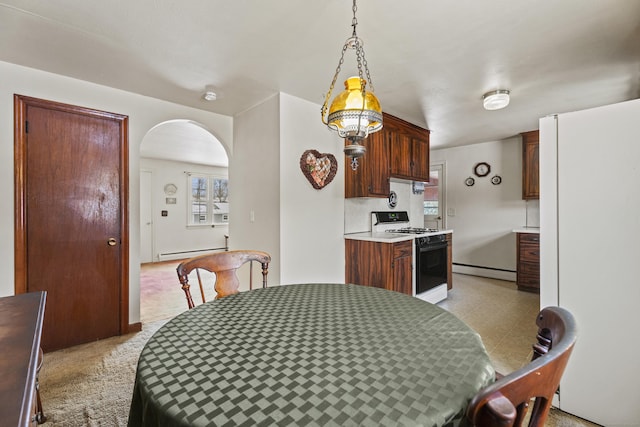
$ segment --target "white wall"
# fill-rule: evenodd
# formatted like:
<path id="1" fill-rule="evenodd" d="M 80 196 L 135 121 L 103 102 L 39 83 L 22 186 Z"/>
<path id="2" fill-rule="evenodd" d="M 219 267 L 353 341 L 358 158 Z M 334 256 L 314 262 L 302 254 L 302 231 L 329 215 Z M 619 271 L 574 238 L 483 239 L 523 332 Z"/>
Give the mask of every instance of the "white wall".
<path id="1" fill-rule="evenodd" d="M 344 176 L 345 170 L 342 149 L 344 142 L 322 124 L 319 113 L 320 109 L 319 105 L 285 94 L 280 94 L 280 192 L 281 280 L 283 284 L 314 282 L 344 283 Z M 314 149 L 320 152 L 333 154 L 339 164 L 335 178 L 321 190 L 314 189 L 300 170 L 300 158 L 305 150 Z"/>
<path id="2" fill-rule="evenodd" d="M 129 191 L 130 229 L 129 319 L 132 324 L 140 320 L 139 305 L 139 182 L 139 145 L 148 130 L 159 123 L 175 119 L 188 119 L 200 123 L 219 139 L 231 153 L 233 133 L 233 119 L 228 117 L 82 81 L 0 61 L 0 181 L 4 184 L 0 188 L 0 199 L 5 201 L 0 206 L 0 270 L 4 280 L 0 284 L 0 296 L 14 295 L 14 216 L 13 197 L 14 193 L 13 156 L 14 137 L 13 132 L 13 95 L 18 94 L 107 111 L 129 116 Z"/>
<path id="3" fill-rule="evenodd" d="M 234 117 L 234 151 L 229 164 L 229 189 L 230 215 L 233 219 L 230 223 L 230 250 L 249 249 L 266 251 L 273 257 L 269 269 L 269 284 L 280 284 L 280 267 L 283 261 L 280 256 L 280 133 L 279 96 L 273 96 L 262 103 Z"/>
<path id="4" fill-rule="evenodd" d="M 522 198 L 522 165 L 521 136 L 500 141 L 488 142 L 455 148 L 435 150 L 431 151 L 431 162 L 446 161 L 447 209 L 456 213 L 447 216 L 447 228 L 454 230 L 453 262 L 457 264 L 465 264 L 473 267 L 454 266 L 454 271 L 465 272 L 490 277 L 515 280 L 516 260 L 516 237 L 512 230 L 527 225 L 527 204 Z M 473 174 L 473 167 L 480 162 L 488 162 L 491 167 L 491 172 L 487 177 L 479 178 Z M 490 180 L 495 174 L 502 176 L 502 183 L 494 186 Z M 467 187 L 464 182 L 467 177 L 475 178 L 475 186 Z"/>
<path id="5" fill-rule="evenodd" d="M 234 118 L 234 158 L 243 158 L 242 164 L 230 163 L 230 200 L 232 220 L 230 226 L 231 248 L 250 248 L 264 250 L 271 254 L 272 260 L 269 270 L 269 285 L 311 282 L 344 282 L 344 244 L 343 235 L 344 195 L 343 162 L 341 158 L 342 142 L 322 125 L 319 117 L 320 105 L 280 93 Z M 300 157 L 307 148 L 334 154 L 339 162 L 338 173 L 332 182 L 322 190 L 315 190 L 305 178 L 299 166 Z M 242 185 L 243 192 L 233 191 L 236 185 Z"/>
<path id="6" fill-rule="evenodd" d="M 140 168 L 152 172 L 152 216 L 154 235 L 153 261 L 158 261 L 160 254 L 216 248 L 224 248 L 225 244 L 224 235 L 229 233 L 228 224 L 212 226 L 193 226 L 187 227 L 188 219 L 188 200 L 190 188 L 186 171 L 198 174 L 205 174 L 228 177 L 228 169 L 224 168 L 164 160 L 140 158 Z M 163 186 L 171 182 L 178 187 L 176 194 L 171 197 L 176 199 L 176 204 L 167 204 Z M 177 255 L 170 257 L 164 256 L 163 259 L 174 259 L 185 258 L 185 255 Z M 167 210 L 167 216 L 160 215 L 163 210 Z"/>

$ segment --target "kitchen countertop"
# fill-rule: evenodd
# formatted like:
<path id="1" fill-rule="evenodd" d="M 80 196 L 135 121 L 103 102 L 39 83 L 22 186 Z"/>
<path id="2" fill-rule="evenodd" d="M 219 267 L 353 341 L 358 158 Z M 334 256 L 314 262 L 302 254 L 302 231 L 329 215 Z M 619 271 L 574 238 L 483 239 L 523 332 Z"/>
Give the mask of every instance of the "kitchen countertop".
<path id="1" fill-rule="evenodd" d="M 512 232 L 517 233 L 530 233 L 539 234 L 540 232 L 540 228 L 538 227 L 520 227 L 522 228 L 517 228 L 512 230 Z"/>
<path id="2" fill-rule="evenodd" d="M 420 234 L 393 233 L 385 232 L 364 232 L 345 234 L 344 237 L 345 239 L 369 241 L 387 243 L 392 243 L 413 240 L 418 237 L 422 237 L 435 235 L 452 233 L 454 230 L 439 230 L 439 231 Z"/>

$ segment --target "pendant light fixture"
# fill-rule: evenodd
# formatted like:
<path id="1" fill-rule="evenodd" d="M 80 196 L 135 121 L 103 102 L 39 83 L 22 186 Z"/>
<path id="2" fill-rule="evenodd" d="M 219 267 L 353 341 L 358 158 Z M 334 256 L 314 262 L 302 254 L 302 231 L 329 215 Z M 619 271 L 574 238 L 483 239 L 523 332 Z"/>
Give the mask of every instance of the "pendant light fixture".
<path id="1" fill-rule="evenodd" d="M 356 13 L 357 9 L 356 0 L 353 0 L 352 36 L 347 39 L 342 49 L 341 56 L 328 92 L 321 110 L 322 121 L 330 129 L 337 132 L 340 137 L 345 138 L 345 155 L 351 158 L 351 168 L 356 171 L 358 164 L 358 158 L 365 154 L 366 149 L 361 143 L 368 135 L 382 129 L 383 116 L 379 101 L 374 94 L 374 90 L 363 47 L 363 42 L 357 35 L 356 30 L 357 24 Z M 347 49 L 354 49 L 356 54 L 358 76 L 350 77 L 345 81 L 345 90 L 336 96 L 328 108 L 328 103 L 344 61 L 344 56 Z M 368 82 L 370 91 L 365 90 Z"/>

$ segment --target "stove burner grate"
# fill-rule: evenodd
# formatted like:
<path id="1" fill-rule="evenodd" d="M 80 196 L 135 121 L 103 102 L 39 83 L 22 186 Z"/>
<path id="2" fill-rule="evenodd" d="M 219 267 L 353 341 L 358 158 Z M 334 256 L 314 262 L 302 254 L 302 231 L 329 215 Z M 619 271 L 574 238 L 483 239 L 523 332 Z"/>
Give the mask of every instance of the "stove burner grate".
<path id="1" fill-rule="evenodd" d="M 430 228 L 410 227 L 404 227 L 406 228 L 394 229 L 386 230 L 386 232 L 393 233 L 414 234 L 422 234 L 432 232 L 436 232 L 439 230 Z"/>

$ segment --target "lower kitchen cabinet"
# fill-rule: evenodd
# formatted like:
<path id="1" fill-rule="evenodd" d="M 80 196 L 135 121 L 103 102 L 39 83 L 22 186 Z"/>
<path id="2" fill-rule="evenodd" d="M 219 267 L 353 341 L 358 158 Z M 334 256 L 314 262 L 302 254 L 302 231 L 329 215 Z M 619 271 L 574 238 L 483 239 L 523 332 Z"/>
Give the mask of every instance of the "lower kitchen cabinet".
<path id="1" fill-rule="evenodd" d="M 386 243 L 348 239 L 345 240 L 346 282 L 354 284 L 376 287 L 412 295 L 412 252 L 413 240 L 391 243 Z"/>
<path id="2" fill-rule="evenodd" d="M 539 293 L 540 287 L 540 235 L 537 233 L 517 233 L 517 286 L 519 290 L 535 292 Z"/>

